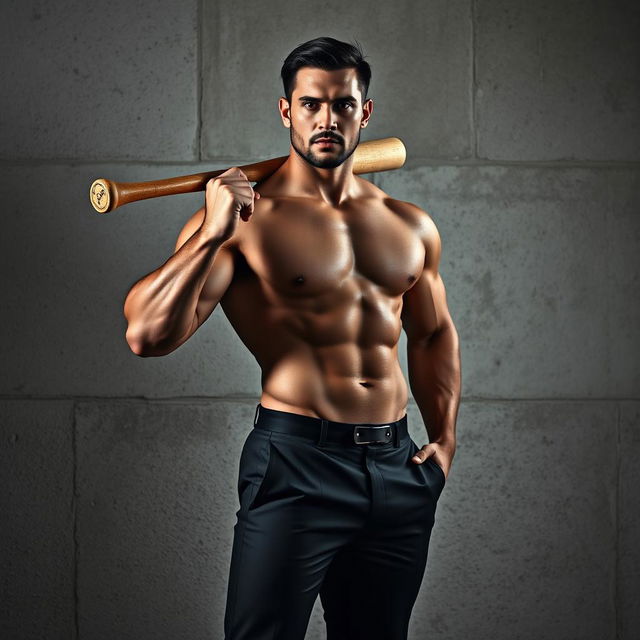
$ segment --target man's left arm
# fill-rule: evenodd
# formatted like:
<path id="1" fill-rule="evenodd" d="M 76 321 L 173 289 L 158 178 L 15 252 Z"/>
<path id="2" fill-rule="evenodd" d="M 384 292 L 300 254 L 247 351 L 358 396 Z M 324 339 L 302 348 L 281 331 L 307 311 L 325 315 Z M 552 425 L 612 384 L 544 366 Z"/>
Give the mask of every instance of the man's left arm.
<path id="1" fill-rule="evenodd" d="M 441 239 L 433 220 L 426 212 L 420 210 L 420 236 L 424 244 L 426 252 L 423 271 L 415 283 L 403 296 L 402 323 L 407 336 L 407 356 L 410 388 L 421 413 L 430 440 L 416 455 L 420 459 L 412 458 L 414 462 L 423 463 L 431 454 L 448 476 L 456 446 L 456 422 L 461 390 L 461 367 L 458 335 L 448 309 L 444 284 L 438 270 L 441 253 Z"/>

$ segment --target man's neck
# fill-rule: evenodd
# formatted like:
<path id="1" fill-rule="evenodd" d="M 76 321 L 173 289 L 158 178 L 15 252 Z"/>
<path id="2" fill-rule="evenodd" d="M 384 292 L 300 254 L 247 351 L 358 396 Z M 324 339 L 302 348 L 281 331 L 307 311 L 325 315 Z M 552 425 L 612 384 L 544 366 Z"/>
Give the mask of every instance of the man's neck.
<path id="1" fill-rule="evenodd" d="M 331 206 L 338 207 L 346 200 L 354 196 L 358 187 L 352 170 L 353 160 L 353 154 L 342 164 L 334 168 L 319 168 L 312 165 L 299 155 L 294 148 L 290 145 L 289 157 L 279 168 L 274 175 L 276 179 L 273 191 L 283 196 L 302 197 L 308 197 L 322 201 Z"/>

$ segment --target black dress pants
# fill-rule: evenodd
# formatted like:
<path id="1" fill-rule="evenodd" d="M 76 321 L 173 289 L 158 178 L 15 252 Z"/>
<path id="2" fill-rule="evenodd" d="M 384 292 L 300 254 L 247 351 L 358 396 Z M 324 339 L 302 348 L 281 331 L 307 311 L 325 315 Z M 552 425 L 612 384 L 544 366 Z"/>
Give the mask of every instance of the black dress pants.
<path id="1" fill-rule="evenodd" d="M 239 462 L 238 491 L 240 507 L 236 514 L 224 623 L 224 640 L 304 640 L 315 599 L 320 595 L 329 640 L 406 640 L 411 612 L 423 578 L 437 501 L 445 484 L 444 470 L 431 458 L 419 465 L 410 460 L 419 447 L 408 435 L 406 415 L 396 422 L 382 425 L 343 423 L 265 408 L 258 404 L 253 428 L 245 440 Z"/>

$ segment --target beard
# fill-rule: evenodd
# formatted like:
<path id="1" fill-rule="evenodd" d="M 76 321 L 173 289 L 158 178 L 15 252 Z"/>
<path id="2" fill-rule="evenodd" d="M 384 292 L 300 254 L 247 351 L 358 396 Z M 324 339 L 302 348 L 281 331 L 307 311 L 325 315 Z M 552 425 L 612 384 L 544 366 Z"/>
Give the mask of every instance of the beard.
<path id="1" fill-rule="evenodd" d="M 360 139 L 361 129 L 359 129 L 357 138 L 352 146 L 348 148 L 340 142 L 336 143 L 338 150 L 327 152 L 321 151 L 317 153 L 314 150 L 314 144 L 310 144 L 305 149 L 305 142 L 292 125 L 290 128 L 290 138 L 291 144 L 300 157 L 301 157 L 314 167 L 321 168 L 334 168 L 344 163 L 355 150 L 359 143 Z"/>

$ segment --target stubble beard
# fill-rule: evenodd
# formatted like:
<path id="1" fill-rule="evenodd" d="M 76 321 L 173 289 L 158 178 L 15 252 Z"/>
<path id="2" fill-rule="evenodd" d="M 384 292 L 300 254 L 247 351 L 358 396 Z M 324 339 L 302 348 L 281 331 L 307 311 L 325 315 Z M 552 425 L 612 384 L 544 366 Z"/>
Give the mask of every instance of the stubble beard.
<path id="1" fill-rule="evenodd" d="M 359 128 L 357 138 L 354 144 L 349 148 L 344 147 L 341 143 L 335 143 L 342 149 L 337 155 L 321 153 L 314 153 L 312 143 L 306 150 L 304 140 L 297 132 L 292 125 L 290 128 L 290 138 L 291 144 L 298 155 L 314 167 L 321 168 L 334 168 L 344 163 L 355 150 L 359 143 L 361 131 Z"/>

